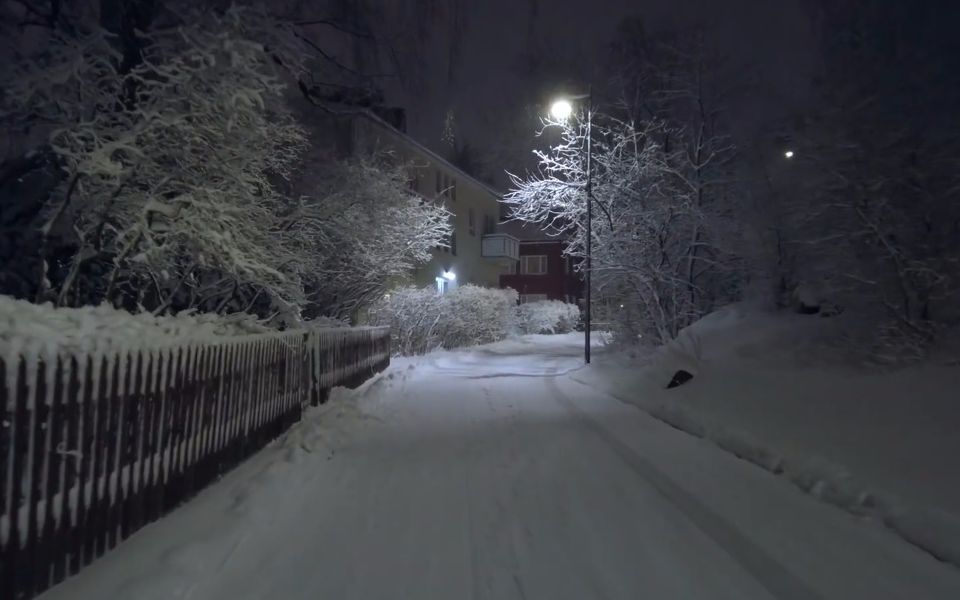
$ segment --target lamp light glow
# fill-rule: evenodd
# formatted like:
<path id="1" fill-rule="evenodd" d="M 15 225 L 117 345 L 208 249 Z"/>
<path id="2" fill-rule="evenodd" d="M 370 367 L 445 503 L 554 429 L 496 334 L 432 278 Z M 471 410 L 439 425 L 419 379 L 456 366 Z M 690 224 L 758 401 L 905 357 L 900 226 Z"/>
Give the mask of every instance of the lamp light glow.
<path id="1" fill-rule="evenodd" d="M 572 105 L 569 100 L 559 99 L 554 102 L 551 106 L 550 113 L 555 119 L 563 121 L 569 118 L 573 111 Z"/>

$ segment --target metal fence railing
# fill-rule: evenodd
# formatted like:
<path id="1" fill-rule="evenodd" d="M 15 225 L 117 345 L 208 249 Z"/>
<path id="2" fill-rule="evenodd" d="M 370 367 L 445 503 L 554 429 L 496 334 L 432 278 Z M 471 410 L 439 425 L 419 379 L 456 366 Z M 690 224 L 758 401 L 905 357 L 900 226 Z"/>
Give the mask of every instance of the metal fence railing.
<path id="1" fill-rule="evenodd" d="M 299 331 L 228 338 L 203 345 L 134 350 L 103 355 L 77 354 L 46 349 L 44 353 L 17 353 L 0 358 L 0 592 L 0 599 L 28 598 L 73 574 L 149 522 L 154 521 L 298 422 L 305 404 L 321 402 L 333 385 L 354 387 L 390 364 L 390 335 L 385 327 Z"/>

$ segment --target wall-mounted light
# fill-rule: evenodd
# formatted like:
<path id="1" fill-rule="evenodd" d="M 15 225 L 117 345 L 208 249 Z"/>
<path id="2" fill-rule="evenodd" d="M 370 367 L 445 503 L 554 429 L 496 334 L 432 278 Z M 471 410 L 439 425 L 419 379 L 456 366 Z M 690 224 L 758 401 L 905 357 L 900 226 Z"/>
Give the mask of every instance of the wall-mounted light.
<path id="1" fill-rule="evenodd" d="M 788 150 L 784 152 L 784 157 L 788 159 L 792 159 L 794 156 L 794 151 L 790 150 Z"/>
<path id="2" fill-rule="evenodd" d="M 442 275 L 443 278 L 449 281 L 452 281 L 456 280 L 456 274 L 452 271 L 444 271 Z"/>

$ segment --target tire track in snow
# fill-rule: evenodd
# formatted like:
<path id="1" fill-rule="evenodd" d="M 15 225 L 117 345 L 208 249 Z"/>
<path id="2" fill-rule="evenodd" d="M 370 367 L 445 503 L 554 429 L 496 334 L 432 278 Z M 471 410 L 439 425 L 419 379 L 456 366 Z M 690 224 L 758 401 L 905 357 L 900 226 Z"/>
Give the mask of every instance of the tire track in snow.
<path id="1" fill-rule="evenodd" d="M 811 588 L 784 565 L 742 534 L 739 530 L 688 492 L 676 484 L 649 461 L 611 434 L 608 430 L 582 410 L 560 389 L 555 376 L 545 377 L 545 383 L 551 396 L 563 407 L 578 418 L 583 425 L 603 440 L 615 455 L 681 513 L 696 527 L 734 559 L 746 571 L 775 597 L 782 600 L 824 600 L 823 596 Z"/>

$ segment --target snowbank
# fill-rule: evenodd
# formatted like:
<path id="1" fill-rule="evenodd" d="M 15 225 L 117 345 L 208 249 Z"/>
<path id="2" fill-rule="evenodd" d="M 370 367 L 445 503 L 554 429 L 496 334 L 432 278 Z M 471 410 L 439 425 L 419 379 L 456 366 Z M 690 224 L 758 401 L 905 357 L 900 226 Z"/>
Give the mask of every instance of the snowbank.
<path id="1" fill-rule="evenodd" d="M 710 315 L 683 331 L 675 343 L 636 358 L 614 353 L 602 354 L 591 369 L 573 374 L 577 380 L 604 388 L 621 399 L 638 405 L 673 426 L 709 440 L 740 457 L 787 478 L 809 493 L 853 512 L 874 517 L 941 559 L 960 566 L 960 471 L 955 460 L 960 454 L 960 436 L 956 435 L 960 406 L 955 397 L 960 386 L 960 368 L 930 364 L 883 372 L 841 362 L 842 353 L 836 341 L 843 324 L 837 319 L 766 313 L 732 305 Z M 678 368 L 694 374 L 693 380 L 677 389 L 663 389 Z"/>

